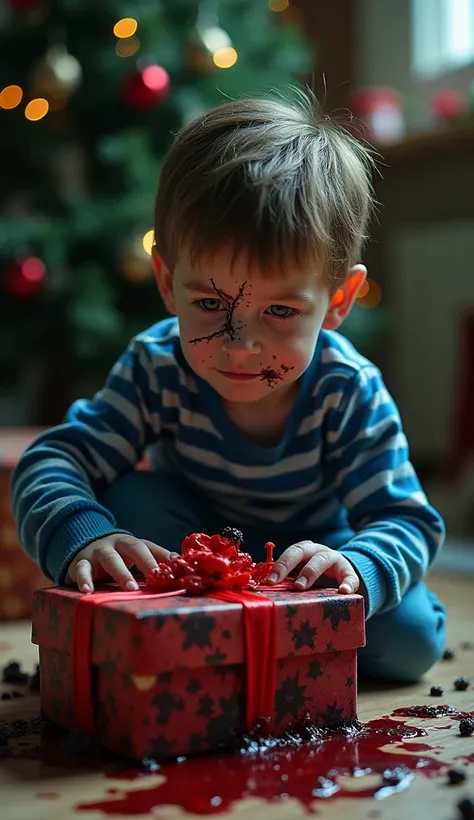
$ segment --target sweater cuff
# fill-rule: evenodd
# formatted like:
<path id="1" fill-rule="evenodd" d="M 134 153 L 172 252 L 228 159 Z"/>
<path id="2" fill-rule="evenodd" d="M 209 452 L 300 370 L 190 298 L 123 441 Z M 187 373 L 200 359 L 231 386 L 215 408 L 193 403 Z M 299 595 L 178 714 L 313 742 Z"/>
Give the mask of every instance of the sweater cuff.
<path id="1" fill-rule="evenodd" d="M 354 567 L 364 583 L 367 590 L 367 594 L 368 600 L 366 604 L 366 620 L 371 617 L 385 604 L 387 596 L 387 584 L 380 567 L 378 563 L 368 555 L 354 548 L 348 547 L 339 548 L 339 552 L 345 556 Z"/>
<path id="2" fill-rule="evenodd" d="M 46 553 L 40 563 L 43 572 L 58 585 L 63 585 L 69 565 L 75 555 L 91 542 L 99 538 L 118 533 L 132 535 L 128 531 L 112 526 L 109 518 L 99 512 L 91 510 L 83 510 L 65 518 L 54 532 L 49 541 Z"/>

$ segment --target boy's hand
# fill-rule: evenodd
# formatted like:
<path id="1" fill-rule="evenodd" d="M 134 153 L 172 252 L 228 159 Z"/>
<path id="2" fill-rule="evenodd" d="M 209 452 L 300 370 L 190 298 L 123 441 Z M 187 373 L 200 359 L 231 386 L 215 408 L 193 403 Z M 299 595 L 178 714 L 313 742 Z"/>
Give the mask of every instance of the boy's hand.
<path id="1" fill-rule="evenodd" d="M 65 583 L 71 585 L 76 584 L 80 592 L 87 593 L 94 591 L 94 580 L 110 577 L 116 581 L 124 590 L 135 590 L 139 587 L 128 568 L 135 565 L 146 577 L 156 565 L 158 561 L 168 561 L 170 555 L 169 551 L 147 540 L 123 534 L 113 534 L 102 538 L 96 539 L 75 555 L 68 569 Z"/>
<path id="2" fill-rule="evenodd" d="M 336 580 L 339 592 L 348 594 L 358 591 L 360 580 L 352 564 L 339 552 L 324 545 L 309 541 L 302 541 L 287 548 L 276 562 L 272 572 L 268 579 L 270 583 L 276 583 L 282 580 L 293 570 L 303 563 L 303 566 L 295 582 L 296 589 L 303 589 L 311 587 L 323 574 Z"/>

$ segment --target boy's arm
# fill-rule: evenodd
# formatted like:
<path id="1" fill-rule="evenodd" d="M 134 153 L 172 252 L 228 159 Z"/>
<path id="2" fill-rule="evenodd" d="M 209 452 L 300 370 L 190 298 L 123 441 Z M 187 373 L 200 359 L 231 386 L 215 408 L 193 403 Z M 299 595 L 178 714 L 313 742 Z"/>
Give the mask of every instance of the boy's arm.
<path id="1" fill-rule="evenodd" d="M 147 445 L 157 440 L 160 433 L 159 390 L 152 362 L 146 348 L 135 339 L 111 371 L 103 389 L 90 401 L 78 400 L 70 408 L 63 423 L 41 434 L 22 456 L 14 472 L 12 480 L 12 506 L 18 524 L 20 539 L 27 553 L 39 563 L 44 573 L 57 583 L 63 583 L 67 568 L 74 555 L 91 541 L 120 531 L 111 513 L 97 502 L 96 495 L 123 473 L 134 468 Z"/>
<path id="2" fill-rule="evenodd" d="M 444 524 L 438 513 L 429 505 L 409 458 L 408 446 L 396 405 L 384 385 L 378 368 L 367 366 L 351 378 L 336 410 L 329 411 L 326 450 L 328 462 L 335 470 L 340 501 L 346 507 L 349 524 L 356 534 L 339 550 L 352 563 L 366 587 L 368 615 L 394 608 L 408 588 L 424 576 L 443 544 L 445 532 Z"/>

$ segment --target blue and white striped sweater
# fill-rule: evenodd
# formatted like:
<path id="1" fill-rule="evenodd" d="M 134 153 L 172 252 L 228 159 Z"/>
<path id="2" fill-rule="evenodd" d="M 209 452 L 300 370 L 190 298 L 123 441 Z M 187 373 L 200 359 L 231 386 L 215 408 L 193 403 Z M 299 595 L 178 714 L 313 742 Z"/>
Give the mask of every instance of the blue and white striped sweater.
<path id="1" fill-rule="evenodd" d="M 190 369 L 181 351 L 177 319 L 165 319 L 135 338 L 112 370 L 103 389 L 90 401 L 78 400 L 72 405 L 63 424 L 44 432 L 24 454 L 14 473 L 12 487 L 13 506 L 23 546 L 49 577 L 61 583 L 73 555 L 93 539 L 118 531 L 113 516 L 96 501 L 96 494 L 137 463 L 148 448 L 154 462 L 163 461 L 206 494 L 214 510 L 230 522 L 245 526 L 277 525 L 280 532 L 314 531 L 314 540 L 332 545 L 336 533 L 354 531 L 341 549 L 365 581 L 369 599 L 368 614 L 395 607 L 408 588 L 423 577 L 442 544 L 444 533 L 443 521 L 427 501 L 409 459 L 407 445 L 396 406 L 385 387 L 378 370 L 341 335 L 322 330 L 312 362 L 304 375 L 281 442 L 270 448 L 252 443 L 229 419 L 216 392 Z"/>

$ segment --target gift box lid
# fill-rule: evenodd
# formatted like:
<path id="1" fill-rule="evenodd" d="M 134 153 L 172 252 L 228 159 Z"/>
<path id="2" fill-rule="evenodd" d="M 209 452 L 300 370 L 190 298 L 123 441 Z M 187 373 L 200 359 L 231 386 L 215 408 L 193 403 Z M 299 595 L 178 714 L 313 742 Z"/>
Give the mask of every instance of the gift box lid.
<path id="1" fill-rule="evenodd" d="M 242 609 L 240 605 L 203 596 L 181 595 L 142 600 L 114 601 L 112 592 L 111 601 L 99 605 L 94 614 L 91 653 L 92 664 L 99 665 L 114 663 L 115 670 L 137 675 L 152 675 L 183 668 L 241 664 L 245 660 Z M 343 595 L 332 589 L 315 589 L 303 592 L 281 591 L 264 593 L 275 601 L 276 610 L 277 658 L 353 649 L 365 645 L 364 600 L 359 594 Z M 75 610 L 81 595 L 76 589 L 50 588 L 36 591 L 34 600 L 32 642 L 68 655 L 72 652 Z"/>

